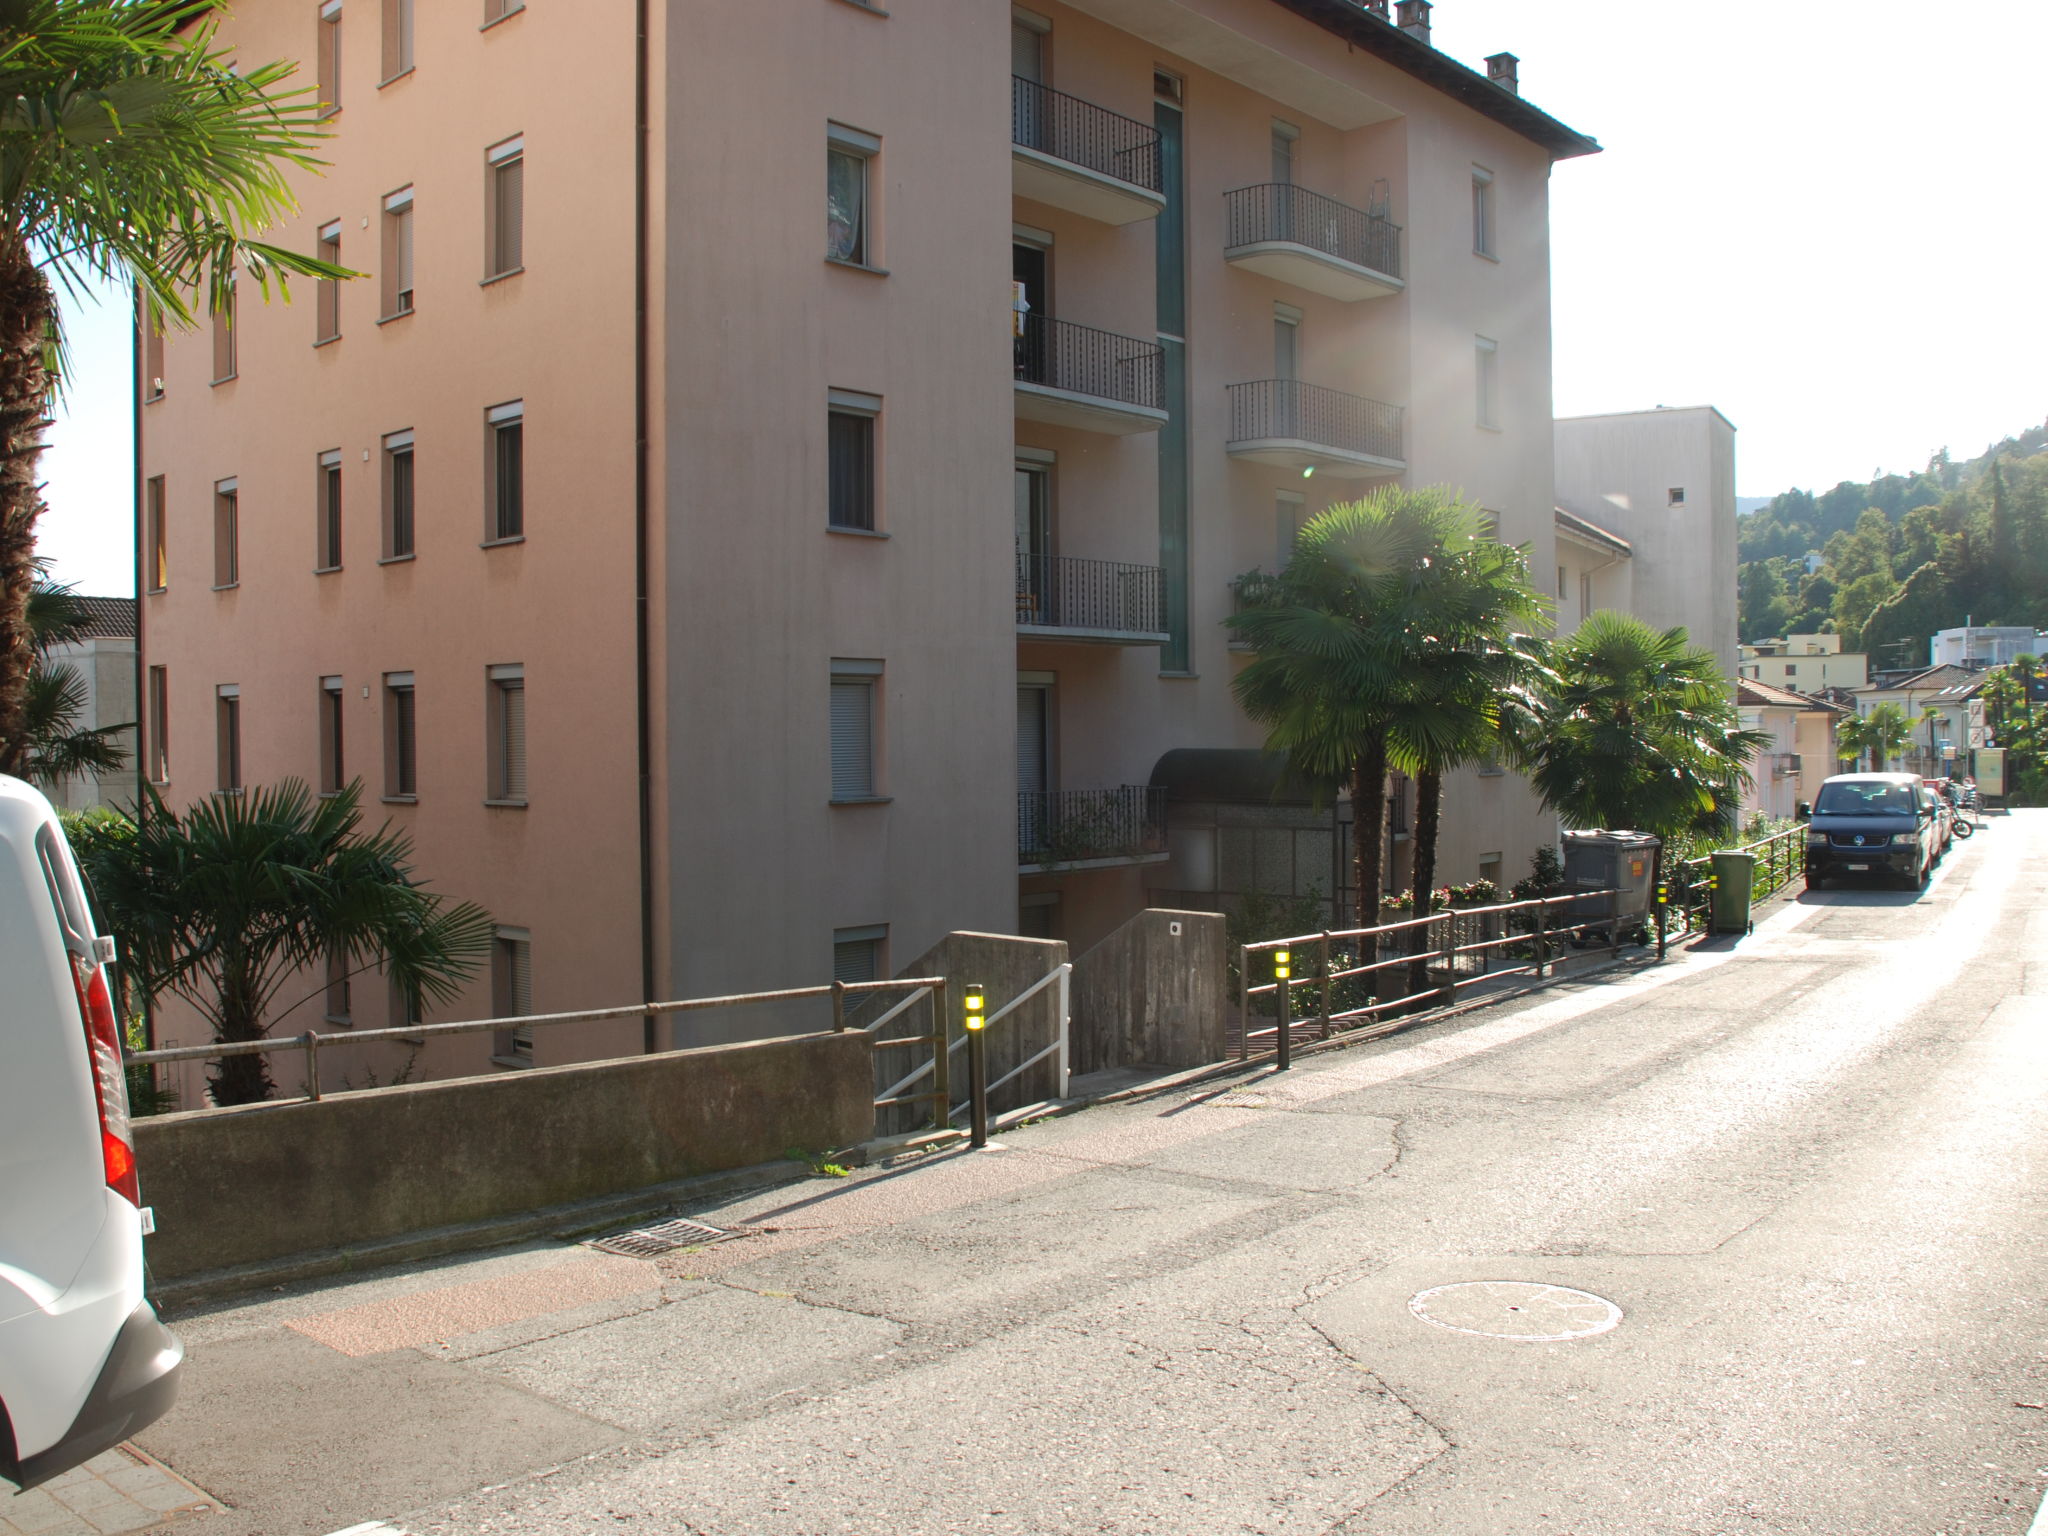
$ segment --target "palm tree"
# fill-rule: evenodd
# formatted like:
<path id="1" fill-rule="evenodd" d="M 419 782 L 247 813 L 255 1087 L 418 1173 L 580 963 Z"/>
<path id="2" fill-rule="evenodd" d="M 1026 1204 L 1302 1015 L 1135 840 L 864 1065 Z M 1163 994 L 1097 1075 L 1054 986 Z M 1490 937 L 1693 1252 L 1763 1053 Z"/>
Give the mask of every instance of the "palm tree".
<path id="1" fill-rule="evenodd" d="M 2008 668 L 1996 668 L 1988 674 L 1979 694 L 1991 716 L 1991 725 L 2001 736 L 2012 706 L 2025 700 L 2025 690 Z"/>
<path id="2" fill-rule="evenodd" d="M 77 294 L 107 280 L 132 281 L 155 315 L 176 326 L 195 324 L 194 291 L 231 318 L 237 267 L 251 278 L 265 297 L 291 273 L 345 278 L 344 270 L 260 241 L 258 233 L 296 208 L 286 172 L 317 166 L 307 147 L 320 133 L 315 92 L 280 90 L 295 65 L 241 61 L 216 43 L 216 20 L 227 0 L 13 0 L 0 9 L 0 772 L 21 772 L 30 749 L 24 725 L 33 648 L 26 611 L 33 580 L 34 529 L 42 509 L 37 468 L 47 416 L 62 375 L 63 341 L 52 281 Z"/>
<path id="3" fill-rule="evenodd" d="M 72 587 L 49 581 L 47 563 L 38 561 L 26 615 L 34 654 L 27 682 L 27 702 L 23 728 L 26 749 L 21 761 L 22 776 L 50 791 L 76 775 L 117 773 L 128 761 L 128 752 L 115 740 L 133 722 L 90 728 L 77 724 L 89 701 L 84 680 L 73 667 L 49 659 L 56 646 L 84 638 L 90 629 L 90 615 Z"/>
<path id="4" fill-rule="evenodd" d="M 1572 828 L 1622 827 L 1649 831 L 1667 839 L 1709 823 L 1726 825 L 1737 813 L 1740 786 L 1749 780 L 1747 765 L 1770 740 L 1764 732 L 1741 730 L 1729 681 L 1710 650 L 1691 644 L 1683 627 L 1659 630 L 1631 615 L 1603 610 L 1587 617 L 1552 653 L 1553 680 L 1540 692 L 1527 716 L 1510 720 L 1511 734 L 1538 794 Z"/>
<path id="5" fill-rule="evenodd" d="M 331 962 L 346 976 L 381 965 L 410 999 L 450 1001 L 489 954 L 494 929 L 489 915 L 473 903 L 449 904 L 413 883 L 410 839 L 388 828 L 362 830 L 359 782 L 334 795 L 316 797 L 298 780 L 286 780 L 273 787 L 200 800 L 181 816 L 147 787 L 140 818 L 98 817 L 79 826 L 75 842 L 106 926 L 121 942 L 125 969 L 147 996 L 176 995 L 206 1017 L 218 1042 L 259 1040 L 294 1009 L 326 992 Z M 221 1057 L 209 1079 L 216 1104 L 246 1103 L 269 1097 L 273 1087 L 263 1056 Z M 306 987 L 312 988 L 280 1009 L 277 1005 L 286 986 Z"/>
<path id="6" fill-rule="evenodd" d="M 1838 735 L 1838 756 L 1846 761 L 1868 756 L 1872 772 L 1882 772 L 1890 759 L 1900 754 L 1911 741 L 1913 724 L 1902 707 L 1893 701 L 1877 704 L 1869 713 L 1844 720 Z"/>
<path id="7" fill-rule="evenodd" d="M 1359 927 L 1377 927 L 1381 914 L 1388 732 L 1418 635 L 1416 603 L 1431 559 L 1464 525 L 1456 501 L 1445 492 L 1386 487 L 1356 502 L 1334 505 L 1303 526 L 1285 570 L 1247 593 L 1247 607 L 1225 621 L 1256 653 L 1232 687 L 1250 718 L 1266 726 L 1268 749 L 1285 753 L 1295 774 L 1326 791 L 1348 786 L 1353 804 L 1353 847 Z"/>
<path id="8" fill-rule="evenodd" d="M 2010 664 L 2009 669 L 2020 690 L 2020 699 L 2029 727 L 2033 722 L 2032 702 L 2035 682 L 2043 674 L 2039 660 L 2031 655 L 2019 655 Z"/>

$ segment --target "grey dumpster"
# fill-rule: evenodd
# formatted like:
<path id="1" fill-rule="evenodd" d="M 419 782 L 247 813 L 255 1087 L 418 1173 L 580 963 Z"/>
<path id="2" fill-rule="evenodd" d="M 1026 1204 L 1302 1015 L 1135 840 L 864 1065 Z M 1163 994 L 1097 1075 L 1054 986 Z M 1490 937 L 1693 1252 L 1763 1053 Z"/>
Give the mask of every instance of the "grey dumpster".
<path id="1" fill-rule="evenodd" d="M 1558 911 L 1553 926 L 1594 922 L 1609 923 L 1628 930 L 1647 931 L 1652 900 L 1652 881 L 1660 839 L 1642 831 L 1566 831 L 1563 836 L 1564 895 L 1580 891 L 1613 891 L 1618 894 L 1585 899 Z"/>

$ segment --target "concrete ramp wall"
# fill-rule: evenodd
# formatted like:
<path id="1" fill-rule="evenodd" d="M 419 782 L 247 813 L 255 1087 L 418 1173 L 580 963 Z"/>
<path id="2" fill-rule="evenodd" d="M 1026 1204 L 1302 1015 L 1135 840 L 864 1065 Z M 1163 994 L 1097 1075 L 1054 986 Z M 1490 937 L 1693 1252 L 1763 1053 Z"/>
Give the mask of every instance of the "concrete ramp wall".
<path id="1" fill-rule="evenodd" d="M 140 1119 L 135 1124 L 143 1196 L 157 1214 L 147 1256 L 159 1279 L 279 1259 L 555 1206 L 780 1159 L 792 1147 L 815 1153 L 852 1146 L 874 1136 L 870 1038 L 850 1032 L 819 1034 L 347 1093 L 319 1100 L 208 1109 Z"/>
<path id="2" fill-rule="evenodd" d="M 1074 1069 L 1077 1073 L 1144 1064 L 1176 1068 L 1201 1066 L 1224 1058 L 1227 993 L 1225 917 L 1214 913 L 1147 908 L 1074 962 L 1072 1010 Z"/>

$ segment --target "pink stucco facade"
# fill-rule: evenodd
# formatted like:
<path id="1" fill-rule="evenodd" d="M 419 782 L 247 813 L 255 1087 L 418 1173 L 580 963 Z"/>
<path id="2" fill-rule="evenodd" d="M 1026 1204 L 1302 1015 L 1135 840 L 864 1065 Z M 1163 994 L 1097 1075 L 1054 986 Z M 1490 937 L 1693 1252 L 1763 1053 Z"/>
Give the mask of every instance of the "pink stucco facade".
<path id="1" fill-rule="evenodd" d="M 483 0 L 417 6 L 410 72 L 382 84 L 384 8 L 347 0 L 329 170 L 301 179 L 302 215 L 274 237 L 305 250 L 338 220 L 342 260 L 371 274 L 340 289 L 340 338 L 318 345 L 310 284 L 288 306 L 242 303 L 235 378 L 218 383 L 206 332 L 168 339 L 161 397 L 141 401 L 143 482 L 162 479 L 169 580 L 143 597 L 142 664 L 167 684 L 168 797 L 182 803 L 217 790 L 221 688 L 235 690 L 242 784 L 320 776 L 322 680 L 341 678 L 346 771 L 364 777 L 369 814 L 409 830 L 429 884 L 483 903 L 526 950 L 532 1012 L 678 997 L 821 982 L 849 963 L 894 970 L 952 929 L 1048 932 L 1084 949 L 1159 894 L 1229 894 L 1186 839 L 1063 862 L 1020 850 L 1018 685 L 1042 691 L 1047 792 L 1146 786 L 1173 749 L 1258 746 L 1230 692 L 1232 580 L 1280 557 L 1288 496 L 1306 517 L 1373 484 L 1242 454 L 1230 387 L 1277 377 L 1275 317 L 1292 316 L 1300 382 L 1401 409 L 1402 453 L 1378 478 L 1453 486 L 1495 514 L 1541 576 L 1553 563 L 1547 182 L 1553 158 L 1591 146 L 1411 39 L 1359 48 L 1338 28 L 1386 24 L 1302 0 L 1078 0 L 1017 11 L 991 0 L 787 0 L 650 7 L 643 54 L 632 0 L 539 0 L 486 27 Z M 1011 319 L 1016 244 L 1045 252 L 1038 313 L 1184 357 L 1185 505 L 1174 505 L 1157 420 L 1102 427 L 1028 399 Z M 1012 95 L 1022 22 L 1045 88 L 1153 130 L 1165 91 L 1180 116 L 1179 187 L 1124 223 L 1021 177 Z M 1356 211 L 1380 201 L 1401 231 L 1401 280 L 1381 296 L 1346 301 L 1224 259 L 1226 193 L 1273 179 L 1276 128 L 1291 135 L 1293 184 Z M 1174 637 L 1061 631 L 1020 591 L 1018 466 L 1044 476 L 1046 561 L 1107 562 L 1173 592 Z M 1460 880 L 1504 850 L 1510 879 L 1550 828 L 1516 778 L 1468 774 L 1451 785 L 1441 871 Z M 243 56 L 315 59 L 321 6 L 246 0 L 229 27 Z M 492 151 L 518 138 L 524 163 L 523 269 L 486 282 Z M 523 404 L 524 527 L 517 542 L 490 539 L 492 407 Z M 832 527 L 834 410 L 865 415 L 872 441 L 870 528 Z M 417 552 L 386 561 L 378 517 L 387 436 L 413 433 Z M 825 260 L 829 146 L 863 159 L 866 227 L 858 262 Z M 494 689 L 514 666 L 524 686 L 525 804 L 493 803 Z M 869 792 L 834 791 L 835 712 L 856 685 L 872 697 Z M 387 199 L 411 187 L 414 311 L 385 319 Z M 410 673 L 416 717 L 416 795 L 388 798 L 389 679 Z M 641 1048 L 639 1023 L 538 1034 L 525 1060 L 544 1063 Z M 341 568 L 315 572 L 324 455 L 339 451 L 343 493 Z M 1185 333 L 1161 340 L 1160 231 L 1184 230 Z M 238 583 L 214 589 L 214 485 L 232 479 L 239 505 Z M 669 1038 L 709 1042 L 793 1023 L 795 1016 L 693 1016 Z M 416 1071 L 482 1070 L 498 1045 L 479 1037 L 429 1051 Z M 434 1018 L 488 1017 L 507 992 L 486 975 Z M 354 1023 L 390 1023 L 382 985 L 358 979 Z M 1478 341 L 1495 348 L 1491 421 L 1475 407 Z M 1474 178 L 1490 187 L 1491 253 L 1475 252 Z"/>

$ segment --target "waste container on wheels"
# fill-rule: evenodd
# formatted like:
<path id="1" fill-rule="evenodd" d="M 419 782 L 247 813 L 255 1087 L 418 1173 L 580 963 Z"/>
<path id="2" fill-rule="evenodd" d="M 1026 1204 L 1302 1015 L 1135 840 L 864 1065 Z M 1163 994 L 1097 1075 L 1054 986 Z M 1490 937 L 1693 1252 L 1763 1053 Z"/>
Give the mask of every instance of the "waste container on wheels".
<path id="1" fill-rule="evenodd" d="M 1652 871 L 1660 840 L 1652 834 L 1630 831 L 1566 831 L 1562 837 L 1565 893 L 1613 891 L 1612 895 L 1589 895 L 1561 907 L 1555 922 L 1560 926 L 1608 922 L 1639 943 L 1647 940 L 1652 902 Z M 1572 941 L 1581 947 L 1594 936 L 1585 933 Z"/>
<path id="2" fill-rule="evenodd" d="M 1756 858 L 1750 853 L 1723 849 L 1711 854 L 1714 884 L 1711 901 L 1709 929 L 1713 934 L 1746 933 L 1753 929 L 1751 916 Z"/>

